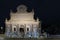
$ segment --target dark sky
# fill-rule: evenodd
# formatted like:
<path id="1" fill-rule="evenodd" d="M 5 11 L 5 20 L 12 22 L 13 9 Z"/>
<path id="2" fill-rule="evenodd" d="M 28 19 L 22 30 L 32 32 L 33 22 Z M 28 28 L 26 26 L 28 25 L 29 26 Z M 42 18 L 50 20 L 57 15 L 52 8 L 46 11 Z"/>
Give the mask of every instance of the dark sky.
<path id="1" fill-rule="evenodd" d="M 21 4 L 23 4 L 27 5 L 28 9 L 28 11 L 31 11 L 32 8 L 34 8 L 35 15 L 34 15 L 36 20 L 37 16 L 42 22 L 42 23 L 47 25 L 48 24 L 54 25 L 53 24 L 55 25 L 60 24 L 60 2 L 57 0 L 0 0 L 0 26 L 4 26 L 2 25 L 4 24 L 6 17 L 9 21 L 10 17 L 10 10 L 13 10 L 13 12 L 16 12 L 16 7 Z"/>
<path id="2" fill-rule="evenodd" d="M 24 4 L 28 6 L 29 8 L 27 9 L 31 10 L 33 7 L 35 12 L 36 18 L 38 15 L 38 18 L 42 21 L 46 22 L 47 24 L 47 22 L 49 23 L 52 22 L 52 23 L 56 22 L 54 23 L 58 22 L 56 23 L 60 22 L 60 18 L 59 20 L 60 14 L 59 15 L 60 11 L 60 5 L 59 7 L 60 2 L 57 0 L 29 0 L 31 1 L 25 0 L 20 1 L 22 0 L 14 1 L 16 0 L 10 2 L 12 3 L 10 4 L 11 8 L 14 8 L 16 6 L 18 6 L 20 4 Z M 13 7 L 12 7 L 12 6 L 13 6 Z"/>
<path id="3" fill-rule="evenodd" d="M 31 1 L 25 0 L 2 0 L 4 1 L 0 1 L 1 5 L 0 4 L 1 8 L 1 16 L 3 14 L 5 16 L 6 13 L 7 17 L 9 13 L 8 13 L 11 8 L 13 11 L 17 11 L 15 10 L 18 5 L 23 4 L 27 5 L 29 8 L 27 9 L 31 10 L 33 7 L 35 11 L 35 15 L 39 17 L 40 20 L 48 22 L 46 21 L 50 22 L 54 22 L 52 21 L 58 22 L 60 19 L 59 20 L 60 14 L 59 16 L 60 10 L 59 11 L 60 7 L 59 5 L 60 3 L 58 0 L 57 1 L 55 0 L 29 0 Z M 5 13 L 3 13 L 3 12 L 4 12 Z"/>

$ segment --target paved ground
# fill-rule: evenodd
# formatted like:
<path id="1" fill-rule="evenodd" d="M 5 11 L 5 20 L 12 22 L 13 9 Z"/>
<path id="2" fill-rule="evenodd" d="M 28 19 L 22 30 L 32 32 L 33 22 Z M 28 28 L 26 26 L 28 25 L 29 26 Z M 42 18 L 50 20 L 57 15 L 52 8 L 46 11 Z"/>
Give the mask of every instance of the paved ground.
<path id="1" fill-rule="evenodd" d="M 53 39 L 55 38 L 49 38 L 41 39 L 37 39 L 31 38 L 33 39 L 27 38 L 28 39 L 24 38 L 26 39 L 22 38 L 20 38 L 16 39 L 18 38 L 15 38 L 11 39 L 5 39 L 8 40 L 60 40 L 60 38 L 56 39 L 57 38 Z"/>
<path id="2" fill-rule="evenodd" d="M 35 38 L 3 38 L 6 36 L 4 34 L 0 34 L 0 40 L 60 40 L 60 35 L 51 35 L 50 37 L 46 38 L 37 38 L 39 39 Z"/>

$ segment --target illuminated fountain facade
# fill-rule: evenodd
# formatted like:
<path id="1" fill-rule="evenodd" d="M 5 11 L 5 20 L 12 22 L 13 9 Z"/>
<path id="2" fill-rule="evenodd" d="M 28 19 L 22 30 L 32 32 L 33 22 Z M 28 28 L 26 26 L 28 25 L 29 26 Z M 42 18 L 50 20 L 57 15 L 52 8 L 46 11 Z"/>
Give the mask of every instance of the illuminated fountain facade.
<path id="1" fill-rule="evenodd" d="M 27 7 L 25 5 L 21 5 L 17 7 L 17 12 L 15 13 L 14 14 L 11 10 L 10 14 L 11 18 L 8 22 L 7 20 L 5 21 L 6 25 L 6 32 L 5 33 L 6 37 L 10 37 L 15 38 L 13 37 L 20 38 L 30 38 L 28 37 L 34 38 L 38 38 L 40 33 L 39 32 L 39 26 L 40 28 L 39 23 L 40 23 L 38 17 L 36 22 L 33 17 L 34 17 L 34 12 L 33 8 L 31 12 L 27 12 L 26 9 L 27 11 Z"/>

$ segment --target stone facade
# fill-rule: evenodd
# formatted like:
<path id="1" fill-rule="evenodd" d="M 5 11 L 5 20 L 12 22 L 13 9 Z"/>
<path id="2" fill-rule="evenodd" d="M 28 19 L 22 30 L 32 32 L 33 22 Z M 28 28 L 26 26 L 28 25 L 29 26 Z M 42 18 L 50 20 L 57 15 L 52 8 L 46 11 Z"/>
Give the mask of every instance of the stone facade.
<path id="1" fill-rule="evenodd" d="M 21 38 L 25 37 L 24 38 L 30 37 L 34 38 L 32 37 L 37 38 L 39 37 L 39 29 L 38 31 L 39 27 L 39 22 L 41 24 L 39 21 L 38 17 L 36 22 L 33 17 L 34 15 L 34 11 L 32 9 L 32 12 L 27 12 L 26 9 L 27 11 L 27 7 L 25 5 L 21 5 L 17 7 L 17 12 L 15 13 L 14 14 L 11 10 L 10 16 L 11 14 L 11 18 L 8 22 L 7 19 L 5 23 L 6 23 L 6 34 L 5 32 L 7 38 L 8 37 L 15 37 L 18 38 L 16 37 Z"/>

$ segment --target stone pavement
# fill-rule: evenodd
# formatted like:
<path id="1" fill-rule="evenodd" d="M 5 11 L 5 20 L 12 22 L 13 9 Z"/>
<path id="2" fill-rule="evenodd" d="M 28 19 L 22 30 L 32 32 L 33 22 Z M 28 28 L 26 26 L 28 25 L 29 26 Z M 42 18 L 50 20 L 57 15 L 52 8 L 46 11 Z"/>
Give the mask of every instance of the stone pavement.
<path id="1" fill-rule="evenodd" d="M 0 37 L 0 40 L 4 40 L 4 38 L 2 37 Z"/>
<path id="2" fill-rule="evenodd" d="M 60 40 L 60 35 L 51 35 L 46 38 L 44 37 L 36 38 L 5 38 L 2 36 L 0 36 L 0 40 Z"/>
<path id="3" fill-rule="evenodd" d="M 60 35 L 51 35 L 49 36 L 47 37 L 49 38 L 60 38 Z"/>
<path id="4" fill-rule="evenodd" d="M 8 39 L 5 40 L 60 40 L 60 38 L 46 38 L 42 39 L 30 38 L 12 38 Z"/>

